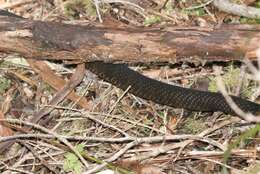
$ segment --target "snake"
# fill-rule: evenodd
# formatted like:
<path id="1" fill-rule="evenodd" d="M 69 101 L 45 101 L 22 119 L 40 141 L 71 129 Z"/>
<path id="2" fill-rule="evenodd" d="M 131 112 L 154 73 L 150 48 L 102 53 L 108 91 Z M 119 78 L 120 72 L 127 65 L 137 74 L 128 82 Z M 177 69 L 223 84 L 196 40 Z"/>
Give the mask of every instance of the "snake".
<path id="1" fill-rule="evenodd" d="M 183 108 L 192 111 L 199 111 L 214 112 L 219 111 L 223 112 L 227 114 L 236 115 L 235 111 L 231 107 L 222 94 L 217 92 L 202 91 L 194 89 L 186 88 L 165 83 L 145 76 L 138 72 L 131 69 L 125 64 L 119 64 L 107 63 L 99 61 L 94 62 L 90 62 L 86 63 L 86 68 L 95 74 L 100 78 L 110 83 L 123 90 L 127 90 L 134 95 L 147 100 L 150 100 L 156 103 L 169 106 L 176 108 Z M 247 113 L 259 114 L 260 109 L 260 105 L 254 102 L 235 96 L 230 96 L 237 106 L 243 111 Z"/>
<path id="2" fill-rule="evenodd" d="M 123 90 L 127 90 L 134 95 L 144 99 L 149 100 L 162 105 L 166 105 L 175 108 L 181 108 L 186 109 L 191 111 L 214 112 L 219 111 L 224 113 L 233 115 L 237 115 L 225 98 L 221 93 L 216 92 L 202 91 L 168 84 L 145 76 L 138 72 L 131 69 L 125 64 L 118 64 L 110 63 L 99 61 L 95 61 L 91 62 L 88 62 L 85 64 L 87 69 L 94 73 L 98 75 L 98 77 L 110 83 Z M 243 111 L 247 113 L 258 114 L 260 113 L 260 104 L 235 96 L 230 95 L 231 98 L 238 107 Z M 21 18 L 22 17 L 4 10 L 0 10 L 0 15 L 2 15 Z"/>

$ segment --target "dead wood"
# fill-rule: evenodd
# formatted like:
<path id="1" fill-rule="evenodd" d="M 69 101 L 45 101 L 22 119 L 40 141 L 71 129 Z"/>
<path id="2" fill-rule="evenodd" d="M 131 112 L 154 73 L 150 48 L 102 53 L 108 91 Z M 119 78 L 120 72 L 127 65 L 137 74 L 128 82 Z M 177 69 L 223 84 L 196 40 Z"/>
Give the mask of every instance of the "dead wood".
<path id="1" fill-rule="evenodd" d="M 9 53 L 16 53 L 26 58 L 41 59 L 69 60 L 78 62 L 100 60 L 108 62 L 146 63 L 151 62 L 164 62 L 195 61 L 199 60 L 204 61 L 219 61 L 240 60 L 246 57 L 252 60 L 256 58 L 256 52 L 259 47 L 260 39 L 260 25 L 223 25 L 215 29 L 194 27 L 141 28 L 108 28 L 104 27 L 72 25 L 59 23 L 36 21 L 5 16 L 0 16 L 0 52 Z"/>

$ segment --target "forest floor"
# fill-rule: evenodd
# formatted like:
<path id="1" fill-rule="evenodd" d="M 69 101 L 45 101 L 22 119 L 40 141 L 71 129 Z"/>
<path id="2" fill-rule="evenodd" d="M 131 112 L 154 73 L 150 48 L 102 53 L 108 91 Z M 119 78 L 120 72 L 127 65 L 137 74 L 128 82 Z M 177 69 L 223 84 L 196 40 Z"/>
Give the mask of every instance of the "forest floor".
<path id="1" fill-rule="evenodd" d="M 46 124 L 27 132 L 20 134 L 22 138 L 17 138 L 17 143 L 7 148 L 5 152 L 0 155 L 0 173 L 11 173 L 97 173 L 103 170 L 102 174 L 119 173 L 162 174 L 166 173 L 175 174 L 197 174 L 220 173 L 249 174 L 260 174 L 260 148 L 259 125 L 246 122 L 235 117 L 221 113 L 193 112 L 161 105 L 139 98 L 97 78 L 94 74 L 87 72 L 82 82 L 75 90 L 77 94 L 88 99 L 92 107 L 88 110 L 84 110 L 74 102 L 67 99 L 55 106 L 54 110 L 50 113 L 51 118 Z M 135 27 L 154 27 L 161 28 L 172 25 L 177 26 L 189 26 L 212 27 L 224 24 L 259 24 L 260 20 L 230 14 L 219 10 L 212 0 L 205 1 L 201 0 L 141 0 L 44 0 L 40 1 L 30 0 L 0 0 L 0 7 L 8 10 L 24 17 L 36 20 L 62 22 L 72 24 Z M 216 75 L 213 69 L 214 64 L 222 67 L 221 75 L 229 94 L 240 96 L 257 102 L 260 89 L 258 81 L 251 80 L 251 74 L 246 65 L 240 62 L 214 62 L 199 64 L 194 64 L 187 62 L 182 62 L 177 64 L 149 65 L 130 65 L 133 69 L 149 77 L 174 85 L 208 91 L 217 92 Z M 2 60 L 0 66 L 0 101 L 1 107 L 0 118 L 11 118 L 26 121 L 35 112 L 43 107 L 49 106 L 49 102 L 56 92 L 38 73 L 34 71 L 24 59 L 15 55 L 5 55 L 9 58 Z M 49 67 L 54 71 L 56 76 L 69 79 L 74 70 L 72 66 L 65 65 L 60 62 L 48 62 Z M 11 129 L 4 125 L 0 125 L 1 136 L 16 136 L 19 129 L 19 124 L 15 124 Z M 260 1 L 256 0 L 231 1 L 238 4 L 251 6 L 256 8 L 260 7 Z M 83 159 L 80 159 L 60 138 L 74 147 Z"/>

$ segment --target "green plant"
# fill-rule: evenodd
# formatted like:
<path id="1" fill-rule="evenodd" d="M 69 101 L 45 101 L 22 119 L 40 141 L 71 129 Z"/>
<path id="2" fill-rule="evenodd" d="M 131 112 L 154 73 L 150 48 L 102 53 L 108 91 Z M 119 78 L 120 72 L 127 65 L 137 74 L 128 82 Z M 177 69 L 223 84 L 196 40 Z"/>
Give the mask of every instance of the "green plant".
<path id="1" fill-rule="evenodd" d="M 259 19 L 254 19 L 243 17 L 242 17 L 239 19 L 240 23 L 245 24 L 260 24 L 260 19 L 258 18 Z"/>
<path id="2" fill-rule="evenodd" d="M 8 79 L 4 77 L 0 77 L 0 94 L 3 94 L 6 90 L 7 89 L 10 87 L 11 83 L 12 82 Z"/>
<path id="3" fill-rule="evenodd" d="M 147 17 L 144 22 L 144 25 L 149 26 L 153 24 L 158 23 L 162 20 L 161 19 L 160 17 L 155 15 L 150 15 L 152 16 Z"/>
<path id="4" fill-rule="evenodd" d="M 63 167 L 64 171 L 68 172 L 72 172 L 76 174 L 80 174 L 82 170 L 82 165 L 80 161 L 76 155 L 73 153 L 69 152 L 64 155 L 65 157 L 65 159 Z M 83 144 L 79 144 L 78 145 L 77 144 L 75 148 L 81 155 L 84 151 L 84 146 Z"/>
<path id="5" fill-rule="evenodd" d="M 204 9 L 205 8 L 196 8 L 198 9 L 186 10 L 187 9 L 182 10 L 182 13 L 193 16 L 199 16 L 200 17 L 205 15 L 206 13 Z"/>
<path id="6" fill-rule="evenodd" d="M 258 2 L 255 2 L 255 6 L 256 8 L 260 8 L 260 1 L 256 1 Z"/>
<path id="7" fill-rule="evenodd" d="M 226 74 L 222 75 L 222 79 L 228 92 L 228 93 L 232 94 L 232 92 L 236 89 L 237 85 L 240 81 L 240 76 L 241 72 L 240 68 L 235 68 L 232 64 L 225 69 L 225 73 Z M 243 82 L 241 89 L 241 95 L 244 97 L 249 98 L 252 94 L 253 92 L 252 87 L 249 86 L 250 82 L 245 77 L 245 81 L 244 79 Z M 216 77 L 210 77 L 210 81 L 209 85 L 208 90 L 212 92 L 218 92 L 218 89 L 216 81 Z"/>
<path id="8" fill-rule="evenodd" d="M 187 118 L 183 128 L 185 132 L 185 133 L 189 133 L 194 134 L 198 133 L 206 129 L 206 126 L 204 121 L 192 118 Z"/>
<path id="9" fill-rule="evenodd" d="M 250 139 L 255 137 L 260 131 L 260 124 L 256 124 L 255 127 L 252 128 L 248 130 L 239 136 L 234 142 L 229 145 L 223 156 L 225 158 L 223 159 L 225 164 L 226 164 L 231 154 L 232 150 L 236 148 L 242 143 L 246 143 L 246 141 L 250 140 Z M 223 167 L 223 173 L 225 174 L 229 173 L 228 172 L 226 167 Z"/>
<path id="10" fill-rule="evenodd" d="M 96 11 L 95 6 L 92 1 L 93 0 L 74 0 L 72 1 L 68 1 L 70 2 L 66 3 L 64 7 L 65 11 L 65 15 L 72 18 L 77 18 L 79 15 L 81 11 L 85 12 L 88 17 L 91 17 L 96 18 Z"/>
<path id="11" fill-rule="evenodd" d="M 165 11 L 167 14 L 171 14 L 174 10 L 173 6 L 171 2 L 172 1 L 168 1 L 166 5 L 165 6 Z"/>

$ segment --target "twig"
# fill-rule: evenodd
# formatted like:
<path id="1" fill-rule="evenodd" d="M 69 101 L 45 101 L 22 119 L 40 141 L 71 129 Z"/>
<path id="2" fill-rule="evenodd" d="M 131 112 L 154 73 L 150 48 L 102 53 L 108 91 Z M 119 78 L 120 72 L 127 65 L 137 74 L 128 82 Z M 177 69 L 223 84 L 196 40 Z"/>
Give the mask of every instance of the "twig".
<path id="1" fill-rule="evenodd" d="M 0 5 L 0 8 L 3 9 L 9 9 L 18 7 L 24 5 L 28 4 L 34 1 L 35 0 L 20 0 L 18 1 L 14 1 L 11 3 L 4 3 Z"/>
<path id="2" fill-rule="evenodd" d="M 94 4 L 96 8 L 96 10 L 98 17 L 100 23 L 104 23 L 103 22 L 100 12 L 99 7 L 99 0 L 94 0 Z"/>
<path id="3" fill-rule="evenodd" d="M 59 106 L 55 106 L 54 105 L 55 109 L 60 109 L 69 110 L 77 112 L 78 113 L 70 113 L 69 116 L 71 118 L 65 118 L 57 120 L 60 121 L 70 121 L 76 119 L 82 119 L 87 118 L 87 115 L 96 115 L 110 117 L 115 119 L 119 119 L 128 123 L 130 123 L 134 125 L 138 125 L 138 126 L 150 129 L 156 132 L 158 132 L 164 134 L 164 132 L 160 130 L 144 124 L 140 123 L 124 118 L 120 116 L 108 114 L 95 112 L 82 111 L 82 110 L 71 108 Z M 75 116 L 79 116 L 84 118 L 78 118 L 80 117 L 75 118 Z"/>
<path id="4" fill-rule="evenodd" d="M 123 94 L 120 96 L 111 108 L 108 113 L 109 114 L 111 114 L 117 105 L 121 100 L 128 92 L 130 90 L 131 86 L 130 86 L 125 90 L 124 90 Z"/>
<path id="5" fill-rule="evenodd" d="M 51 171 L 51 172 L 56 173 L 55 168 L 52 167 L 49 163 L 50 162 L 48 162 L 39 155 L 37 151 L 36 151 L 27 144 L 26 143 L 25 141 L 21 141 L 20 139 L 19 143 L 20 143 L 24 146 L 29 150 L 30 150 L 34 157 L 38 159 L 43 165 L 44 166 Z"/>
<path id="6" fill-rule="evenodd" d="M 257 19 L 260 18 L 260 9 L 252 7 L 247 6 L 245 5 L 241 5 L 229 2 L 231 1 L 229 0 L 214 0 L 213 3 L 213 5 L 219 9 L 219 10 L 236 15 L 240 16 L 244 16 L 244 17 Z"/>
<path id="7" fill-rule="evenodd" d="M 108 124 L 102 121 L 95 118 L 88 114 L 87 114 L 84 116 L 91 120 L 96 122 L 104 126 L 112 129 L 119 132 L 120 133 L 126 137 L 129 137 L 129 135 L 124 131 L 114 126 L 115 125 Z"/>
<path id="8" fill-rule="evenodd" d="M 243 64 L 240 69 L 239 79 L 236 89 L 235 94 L 237 97 L 240 93 L 241 89 L 243 85 L 243 83 L 245 79 L 246 72 L 245 71 L 245 67 Z"/>
<path id="9" fill-rule="evenodd" d="M 105 3 L 120 3 L 132 6 L 144 12 L 145 10 L 145 9 L 134 3 L 124 0 L 101 0 Z"/>
<path id="10" fill-rule="evenodd" d="M 94 112 L 90 113 L 94 115 L 99 115 L 103 116 L 104 115 L 110 117 L 114 119 L 120 119 L 118 120 L 122 121 L 132 124 L 134 126 L 138 126 L 142 127 L 147 128 L 158 133 L 160 133 L 164 134 L 164 132 L 163 131 L 152 127 L 138 122 L 139 121 L 133 121 L 116 115 L 111 115 L 99 113 L 92 113 Z M 65 121 L 80 120 L 84 120 L 85 116 L 85 114 L 80 117 L 76 117 L 74 116 L 80 115 L 82 114 L 76 114 L 78 113 L 74 114 L 72 113 L 70 116 L 73 118 L 64 118 L 56 120 L 58 121 Z"/>
<path id="11" fill-rule="evenodd" d="M 68 140 L 62 137 L 58 134 L 47 129 L 46 128 L 39 125 L 24 121 L 15 119 L 0 119 L 0 122 L 6 122 L 14 124 L 23 124 L 23 125 L 32 127 L 46 133 L 54 136 L 55 137 L 61 142 L 68 146 L 71 151 L 76 154 L 76 155 L 86 167 L 88 167 L 88 163 L 87 162 L 82 156 L 72 145 Z"/>
<path id="12" fill-rule="evenodd" d="M 243 119 L 249 122 L 260 122 L 260 117 L 257 117 L 250 113 L 246 113 L 240 109 L 228 94 L 223 83 L 222 78 L 221 80 L 219 73 L 220 75 L 220 69 L 216 67 L 214 69 L 217 75 L 216 82 L 217 80 L 217 87 L 218 87 L 220 91 L 223 95 L 227 102 L 235 113 Z"/>
<path id="13" fill-rule="evenodd" d="M 225 152 L 223 151 L 199 151 L 195 150 L 197 151 L 193 151 L 187 152 L 185 154 L 185 159 L 188 156 L 192 156 L 199 157 L 197 156 L 203 157 L 210 156 L 210 157 L 214 156 L 218 156 L 222 157 Z M 246 149 L 233 149 L 231 153 L 237 156 L 244 157 L 250 157 L 254 156 L 256 150 L 252 149 L 254 150 Z"/>
<path id="14" fill-rule="evenodd" d="M 214 1 L 215 0 L 210 0 L 206 2 L 196 6 L 185 8 L 185 10 L 192 10 L 204 7 L 208 5 Z"/>
<path id="15" fill-rule="evenodd" d="M 171 145 L 167 145 L 162 147 L 156 148 L 154 148 L 152 152 L 145 153 L 141 155 L 135 156 L 130 158 L 129 160 L 133 161 L 137 161 L 144 160 L 146 159 L 155 157 L 163 153 L 167 153 L 169 151 L 177 148 L 184 147 L 194 141 L 192 140 L 188 140 L 178 143 L 176 143 Z M 225 121 L 220 124 L 205 130 L 197 135 L 198 136 L 202 137 L 221 128 L 227 125 L 231 124 L 240 120 L 241 119 L 235 118 L 233 119 L 232 119 Z"/>
<path id="16" fill-rule="evenodd" d="M 233 170 L 238 171 L 238 170 L 228 165 L 215 160 L 203 157 L 194 157 L 194 159 L 196 159 L 208 161 L 218 164 L 225 167 Z"/>
<path id="17" fill-rule="evenodd" d="M 24 162 L 29 159 L 30 155 L 31 156 L 33 155 L 30 153 L 28 153 L 23 156 L 13 164 L 13 166 L 6 168 L 8 169 L 4 172 L 1 173 L 3 174 L 10 174 L 10 170 L 15 169 Z"/>
<path id="18" fill-rule="evenodd" d="M 100 165 L 97 166 L 90 170 L 89 170 L 83 174 L 90 174 L 95 173 L 100 170 L 104 168 L 107 164 L 108 162 L 112 162 L 119 158 L 122 155 L 128 150 L 135 146 L 139 144 L 139 142 L 138 141 L 134 141 L 132 142 L 127 144 L 124 148 L 120 150 L 111 157 L 109 159 L 105 160 L 105 162 Z"/>
<path id="19" fill-rule="evenodd" d="M 220 149 L 224 150 L 224 146 L 211 139 L 197 135 L 182 134 L 180 135 L 169 135 L 163 136 L 143 137 L 126 137 L 120 138 L 100 137 L 95 137 L 75 136 L 71 136 L 59 135 L 59 137 L 72 141 L 86 141 L 91 142 L 112 143 L 127 143 L 135 141 L 139 144 L 144 143 L 159 143 L 165 141 L 188 140 L 186 139 L 192 140 L 196 140 L 209 143 L 219 148 Z M 57 136 L 50 134 L 46 134 L 39 133 L 35 134 L 20 134 L 11 136 L 1 137 L 0 138 L 0 142 L 3 142 L 18 139 L 32 139 L 30 138 L 39 139 L 55 139 L 58 137 Z M 5 120 L 3 118 L 0 122 Z"/>

